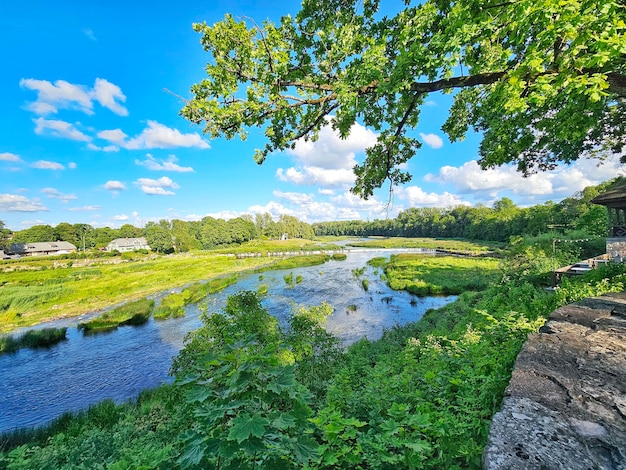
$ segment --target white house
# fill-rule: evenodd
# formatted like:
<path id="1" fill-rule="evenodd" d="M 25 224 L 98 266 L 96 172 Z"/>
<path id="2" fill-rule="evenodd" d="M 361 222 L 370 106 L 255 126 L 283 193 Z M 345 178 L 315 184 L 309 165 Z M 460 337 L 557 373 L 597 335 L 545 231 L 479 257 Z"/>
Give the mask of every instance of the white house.
<path id="1" fill-rule="evenodd" d="M 19 244 L 12 244 L 8 252 L 22 256 L 35 256 L 56 255 L 76 252 L 76 246 L 71 243 L 63 241 L 59 241 L 55 242 L 38 242 Z"/>
<path id="2" fill-rule="evenodd" d="M 150 250 L 150 246 L 148 245 L 147 241 L 143 236 L 138 238 L 118 238 L 111 241 L 107 246 L 105 251 L 113 251 L 126 252 L 138 250 L 143 249 Z"/>

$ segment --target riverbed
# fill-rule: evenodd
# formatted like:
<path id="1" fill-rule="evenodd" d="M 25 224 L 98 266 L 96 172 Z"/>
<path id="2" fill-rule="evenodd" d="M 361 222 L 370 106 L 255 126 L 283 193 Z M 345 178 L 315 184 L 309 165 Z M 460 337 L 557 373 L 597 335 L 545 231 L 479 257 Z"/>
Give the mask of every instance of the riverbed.
<path id="1" fill-rule="evenodd" d="M 334 313 L 327 319 L 327 330 L 339 337 L 345 346 L 361 338 L 378 339 L 385 329 L 419 320 L 426 310 L 439 307 L 453 300 L 456 296 L 420 298 L 404 291 L 392 291 L 380 278 L 382 272 L 366 265 L 368 259 L 404 250 L 370 250 L 349 251 L 345 261 L 332 260 L 322 265 L 241 276 L 239 281 L 197 305 L 189 305 L 185 317 L 161 321 L 151 320 L 142 326 L 124 326 L 110 332 L 86 335 L 75 327 L 84 317 L 56 320 L 38 327 L 68 327 L 67 340 L 48 349 L 21 350 L 16 353 L 0 355 L 0 432 L 44 424 L 66 412 L 80 410 L 105 399 L 123 402 L 136 397 L 141 390 L 154 387 L 172 380 L 168 373 L 172 359 L 183 346 L 186 334 L 201 326 L 200 315 L 202 311 L 218 311 L 224 304 L 227 296 L 241 290 L 257 291 L 260 284 L 266 284 L 269 290 L 263 297 L 263 304 L 284 326 L 294 305 L 317 305 L 326 301 L 334 307 Z M 293 272 L 294 285 L 288 286 L 283 277 Z M 353 269 L 366 267 L 365 272 L 358 278 L 353 275 Z M 368 290 L 363 289 L 362 279 L 369 281 Z M 170 291 L 155 297 L 157 301 Z M 294 282 L 299 275 L 302 282 Z"/>

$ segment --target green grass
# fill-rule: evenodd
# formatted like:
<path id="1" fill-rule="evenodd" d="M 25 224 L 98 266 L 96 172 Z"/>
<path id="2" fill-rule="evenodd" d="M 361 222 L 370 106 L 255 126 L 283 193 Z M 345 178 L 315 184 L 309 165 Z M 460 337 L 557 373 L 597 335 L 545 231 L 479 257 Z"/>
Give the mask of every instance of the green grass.
<path id="1" fill-rule="evenodd" d="M 499 269 L 499 261 L 492 258 L 468 258 L 449 256 L 434 256 L 403 253 L 405 254 L 392 255 L 389 261 L 383 265 L 387 283 L 393 290 L 406 290 L 419 296 L 460 294 L 467 291 L 475 291 L 484 290 L 494 283 L 499 281 L 502 276 Z"/>
<path id="2" fill-rule="evenodd" d="M 215 293 L 237 282 L 239 276 L 235 275 L 226 276 L 211 280 L 205 283 L 196 283 L 178 293 L 172 293 L 163 298 L 153 314 L 154 318 L 159 320 L 184 316 L 185 312 L 185 306 L 191 304 L 200 302 L 208 295 Z"/>
<path id="3" fill-rule="evenodd" d="M 66 327 L 60 328 L 46 328 L 35 330 L 30 330 L 18 336 L 11 335 L 0 337 L 0 353 L 11 353 L 23 348 L 38 348 L 51 346 L 66 339 Z"/>
<path id="4" fill-rule="evenodd" d="M 82 322 L 78 324 L 78 328 L 87 332 L 91 332 L 111 329 L 116 328 L 121 325 L 139 325 L 145 323 L 149 318 L 154 308 L 154 300 L 145 298 L 129 302 L 101 315 L 94 318 L 86 322 Z"/>
<path id="5" fill-rule="evenodd" d="M 268 269 L 278 260 L 263 258 L 237 259 L 209 252 L 193 252 L 173 256 L 155 257 L 145 257 L 132 261 L 122 261 L 120 257 L 89 260 L 90 265 L 67 268 L 54 268 L 54 260 L 18 260 L 18 264 L 4 263 L 0 265 L 2 280 L 2 295 L 0 299 L 0 332 L 8 332 L 13 329 L 32 325 L 56 318 L 76 316 L 124 302 L 182 286 L 189 283 L 216 278 L 221 276 L 254 270 L 261 267 Z"/>
<path id="6" fill-rule="evenodd" d="M 335 253 L 331 255 L 331 259 L 335 260 L 340 261 L 346 260 L 347 256 L 347 254 L 345 253 Z"/>
<path id="7" fill-rule="evenodd" d="M 372 237 L 373 239 L 362 241 L 356 241 L 348 243 L 348 246 L 374 248 L 418 248 L 443 250 L 469 254 L 479 254 L 503 249 L 506 245 L 500 242 L 480 241 L 474 241 L 461 239 L 427 238 L 406 238 L 402 237 L 380 238 L 376 238 Z"/>

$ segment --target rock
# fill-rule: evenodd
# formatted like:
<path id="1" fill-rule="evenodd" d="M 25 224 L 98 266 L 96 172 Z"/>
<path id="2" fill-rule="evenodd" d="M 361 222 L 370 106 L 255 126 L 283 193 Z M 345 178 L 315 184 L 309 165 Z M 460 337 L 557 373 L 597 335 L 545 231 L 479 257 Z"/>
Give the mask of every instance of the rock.
<path id="1" fill-rule="evenodd" d="M 546 470 L 572 470 L 605 469 L 626 470 L 626 314 L 626 293 L 619 293 L 593 298 L 560 308 L 553 312 L 539 334 L 530 336 L 518 356 L 501 410 L 494 416 L 483 458 L 483 468 L 491 470 L 539 469 Z"/>

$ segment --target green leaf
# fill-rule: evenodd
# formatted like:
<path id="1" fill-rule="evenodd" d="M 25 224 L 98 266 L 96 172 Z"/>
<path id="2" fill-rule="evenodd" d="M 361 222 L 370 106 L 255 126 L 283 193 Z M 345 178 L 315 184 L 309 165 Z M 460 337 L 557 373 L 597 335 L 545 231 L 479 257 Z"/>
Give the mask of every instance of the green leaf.
<path id="1" fill-rule="evenodd" d="M 297 438 L 294 444 L 294 453 L 296 460 L 301 463 L 307 463 L 313 459 L 318 457 L 318 451 L 319 447 L 318 443 L 314 440 L 308 437 L 301 437 Z"/>
<path id="2" fill-rule="evenodd" d="M 229 432 L 228 439 L 235 440 L 240 444 L 251 436 L 261 438 L 265 432 L 265 427 L 270 423 L 267 419 L 257 414 L 251 415 L 238 416 L 232 420 L 232 427 Z"/>
<path id="3" fill-rule="evenodd" d="M 405 441 L 404 446 L 416 452 L 421 453 L 426 453 L 430 451 L 431 451 L 432 447 L 427 441 L 421 440 L 415 440 L 417 441 L 410 442 L 406 442 Z"/>
<path id="4" fill-rule="evenodd" d="M 179 465 L 183 468 L 187 468 L 192 467 L 199 464 L 202 459 L 204 455 L 205 449 L 204 441 L 205 439 L 201 437 L 197 437 L 197 438 L 190 440 L 185 446 L 181 455 L 177 461 Z"/>

